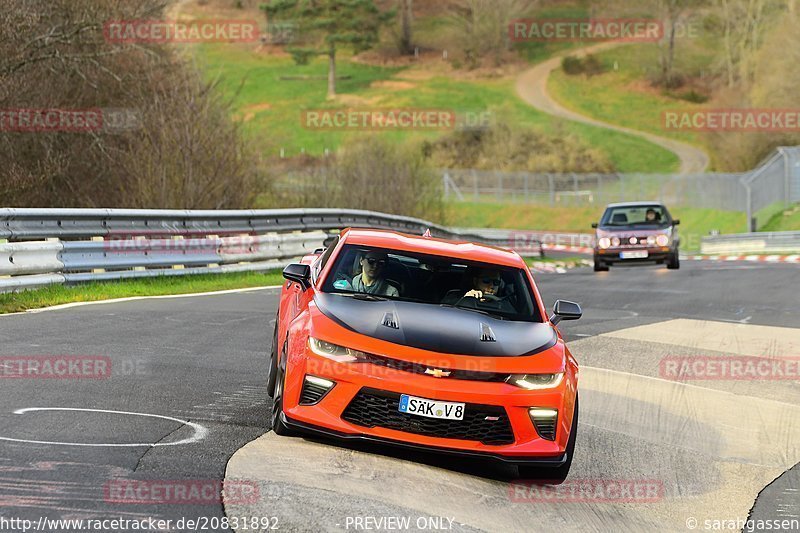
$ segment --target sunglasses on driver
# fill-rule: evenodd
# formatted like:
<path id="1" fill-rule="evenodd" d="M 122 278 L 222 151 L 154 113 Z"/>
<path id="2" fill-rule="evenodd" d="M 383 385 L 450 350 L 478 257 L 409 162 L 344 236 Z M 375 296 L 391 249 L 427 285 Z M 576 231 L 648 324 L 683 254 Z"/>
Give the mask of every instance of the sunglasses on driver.
<path id="1" fill-rule="evenodd" d="M 386 262 L 386 260 L 384 259 L 380 259 L 372 257 L 366 257 L 365 259 L 371 267 L 372 266 L 377 266 L 381 267 L 385 266 Z"/>

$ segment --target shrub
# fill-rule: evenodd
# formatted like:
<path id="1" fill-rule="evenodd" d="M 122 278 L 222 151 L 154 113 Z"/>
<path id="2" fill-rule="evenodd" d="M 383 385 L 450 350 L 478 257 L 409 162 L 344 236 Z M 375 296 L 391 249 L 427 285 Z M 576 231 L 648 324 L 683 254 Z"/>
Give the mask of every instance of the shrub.
<path id="1" fill-rule="evenodd" d="M 345 142 L 336 155 L 321 159 L 294 172 L 276 189 L 277 193 L 271 206 L 292 207 L 333 207 L 371 210 L 417 217 L 441 223 L 444 216 L 441 182 L 441 177 L 429 164 L 423 156 L 419 146 L 412 144 L 401 144 L 378 137 L 358 137 Z"/>
<path id="2" fill-rule="evenodd" d="M 595 55 L 588 55 L 584 58 L 580 58 L 573 56 L 565 56 L 562 60 L 561 65 L 564 72 L 568 75 L 577 75 L 584 74 L 588 76 L 597 75 L 603 73 L 605 69 L 600 60 Z"/>

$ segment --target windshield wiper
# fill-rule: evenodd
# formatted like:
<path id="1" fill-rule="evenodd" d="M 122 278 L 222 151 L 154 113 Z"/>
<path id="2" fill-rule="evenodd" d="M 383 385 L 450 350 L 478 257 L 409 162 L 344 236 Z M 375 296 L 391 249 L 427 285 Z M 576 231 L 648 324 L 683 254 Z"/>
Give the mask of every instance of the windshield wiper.
<path id="1" fill-rule="evenodd" d="M 501 320 L 507 320 L 507 318 L 503 316 L 498 314 L 492 313 L 488 311 L 471 307 L 460 306 L 449 304 L 443 303 L 439 306 L 476 312 L 494 318 Z"/>
<path id="2" fill-rule="evenodd" d="M 386 301 L 389 299 L 382 297 L 366 293 L 333 293 L 340 295 L 360 300 L 367 301 Z"/>

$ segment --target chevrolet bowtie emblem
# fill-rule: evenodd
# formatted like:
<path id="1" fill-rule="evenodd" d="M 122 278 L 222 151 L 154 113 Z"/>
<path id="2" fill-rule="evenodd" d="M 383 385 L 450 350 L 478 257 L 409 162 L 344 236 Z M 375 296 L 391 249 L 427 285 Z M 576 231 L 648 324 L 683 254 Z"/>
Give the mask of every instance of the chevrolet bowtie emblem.
<path id="1" fill-rule="evenodd" d="M 425 370 L 425 374 L 431 375 L 437 378 L 446 377 L 450 376 L 451 372 L 438 369 L 433 369 L 429 368 Z"/>

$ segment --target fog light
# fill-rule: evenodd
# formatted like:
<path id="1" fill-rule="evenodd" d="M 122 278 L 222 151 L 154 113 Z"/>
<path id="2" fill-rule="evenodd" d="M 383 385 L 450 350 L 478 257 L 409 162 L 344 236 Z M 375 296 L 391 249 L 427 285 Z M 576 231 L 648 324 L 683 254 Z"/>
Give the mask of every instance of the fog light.
<path id="1" fill-rule="evenodd" d="M 537 432 L 542 439 L 554 441 L 556 433 L 558 414 L 558 410 L 547 408 L 529 408 L 529 414 Z"/>
<path id="2" fill-rule="evenodd" d="M 637 244 L 638 241 L 636 237 L 630 237 L 629 242 L 632 246 L 633 245 Z"/>
<path id="3" fill-rule="evenodd" d="M 334 386 L 335 382 L 330 380 L 306 374 L 301 392 L 299 404 L 302 405 L 313 405 L 319 402 Z"/>

